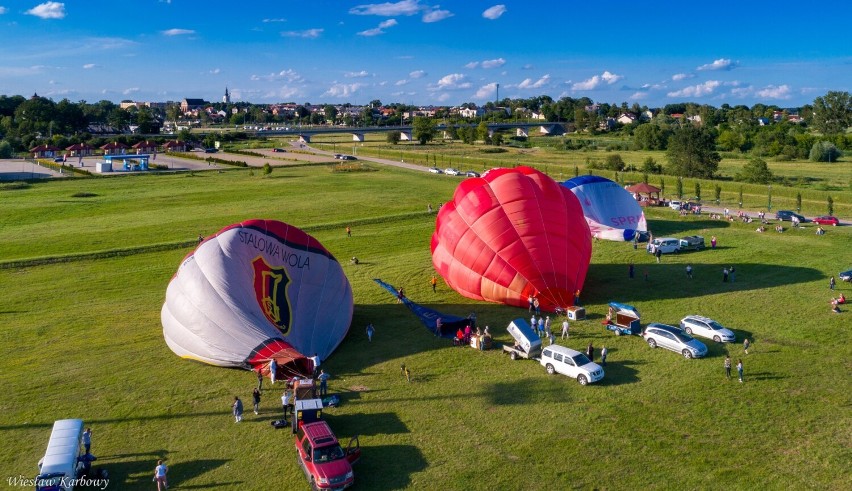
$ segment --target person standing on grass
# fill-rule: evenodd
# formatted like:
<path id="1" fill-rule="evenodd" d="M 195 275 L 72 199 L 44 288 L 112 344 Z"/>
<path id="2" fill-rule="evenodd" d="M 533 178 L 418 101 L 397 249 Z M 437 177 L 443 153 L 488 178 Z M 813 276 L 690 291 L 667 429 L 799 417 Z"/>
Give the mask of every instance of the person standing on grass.
<path id="1" fill-rule="evenodd" d="M 281 401 L 282 399 L 282 404 L 284 415 L 284 419 L 287 419 L 288 410 L 290 406 L 291 397 L 291 393 L 289 390 L 285 390 L 282 394 Z"/>
<path id="2" fill-rule="evenodd" d="M 723 282 L 728 282 L 729 275 L 729 271 L 726 266 L 724 269 L 723 267 Z"/>
<path id="3" fill-rule="evenodd" d="M 157 491 L 164 491 L 168 489 L 168 487 L 166 475 L 168 470 L 166 465 L 164 464 L 162 460 L 158 460 L 155 469 L 154 480 L 157 484 Z"/>
<path id="4" fill-rule="evenodd" d="M 330 376 L 322 370 L 320 370 L 320 374 L 318 376 L 320 383 L 320 396 L 323 397 L 327 396 L 327 381 Z"/>
<path id="5" fill-rule="evenodd" d="M 529 310 L 527 311 L 532 312 L 533 312 L 534 306 L 534 298 L 532 294 L 531 293 L 528 297 Z"/>
<path id="6" fill-rule="evenodd" d="M 834 290 L 836 285 L 836 282 L 834 276 L 831 276 L 829 280 L 829 286 L 830 290 Z"/>
<path id="7" fill-rule="evenodd" d="M 661 256 L 662 252 L 661 251 L 661 246 L 660 248 L 659 246 L 655 248 L 655 252 L 654 254 L 656 258 L 656 262 L 659 263 L 661 262 Z"/>
<path id="8" fill-rule="evenodd" d="M 711 249 L 715 249 L 717 244 L 717 240 L 715 236 L 712 236 L 711 239 Z"/>
<path id="9" fill-rule="evenodd" d="M 628 274 L 629 279 L 633 279 L 635 274 L 635 267 L 633 261 L 632 261 L 629 263 Z"/>
<path id="10" fill-rule="evenodd" d="M 533 314 L 531 317 L 530 322 L 530 326 L 533 330 L 537 332 L 537 323 L 535 315 Z"/>
<path id="11" fill-rule="evenodd" d="M 747 355 L 748 354 L 748 350 L 750 346 L 750 342 L 749 342 L 748 338 L 745 338 L 743 344 L 744 353 Z"/>
<path id="12" fill-rule="evenodd" d="M 731 266 L 729 270 L 730 278 L 731 283 L 735 282 L 736 276 L 735 270 L 734 266 Z"/>
<path id="13" fill-rule="evenodd" d="M 257 415 L 259 414 L 259 407 L 261 396 L 261 394 L 258 388 L 254 388 L 252 395 L 253 399 L 253 404 L 254 414 Z"/>
<path id="14" fill-rule="evenodd" d="M 544 319 L 543 317 L 539 317 L 538 322 L 538 333 L 539 337 L 543 337 L 544 335 Z"/>
<path id="15" fill-rule="evenodd" d="M 693 277 L 693 269 L 690 263 L 686 267 L 686 272 L 687 278 L 692 279 Z"/>
<path id="16" fill-rule="evenodd" d="M 739 359 L 736 367 L 738 372 L 739 382 L 743 384 L 743 363 L 741 359 Z"/>
<path id="17" fill-rule="evenodd" d="M 731 360 L 729 355 L 726 355 L 726 357 L 724 361 L 724 365 L 726 376 L 726 377 L 729 381 L 731 378 Z"/>
<path id="18" fill-rule="evenodd" d="M 348 226 L 346 228 L 347 237 L 351 237 L 351 228 L 352 227 Z"/>
<path id="19" fill-rule="evenodd" d="M 606 360 L 608 352 L 607 348 L 604 345 L 601 350 L 601 364 L 602 366 L 606 366 Z"/>
<path id="20" fill-rule="evenodd" d="M 432 275 L 430 283 L 434 294 L 436 291 L 437 279 L 435 275 Z"/>
<path id="21" fill-rule="evenodd" d="M 569 323 L 567 318 L 563 321 L 562 325 L 562 329 L 561 338 L 565 339 L 569 337 Z"/>
<path id="22" fill-rule="evenodd" d="M 592 342 L 590 342 L 587 347 L 586 354 L 590 361 L 594 361 L 594 350 Z"/>
<path id="23" fill-rule="evenodd" d="M 371 322 L 366 328 L 366 333 L 368 337 L 368 342 L 371 342 L 374 332 L 374 328 Z"/>
<path id="24" fill-rule="evenodd" d="M 534 297 L 534 306 L 536 314 L 541 315 L 540 304 L 540 303 L 537 297 Z"/>
<path id="25" fill-rule="evenodd" d="M 85 431 L 83 432 L 82 437 L 82 442 L 85 448 L 85 453 L 88 454 L 90 453 L 92 431 L 90 427 L 87 427 Z"/>
<path id="26" fill-rule="evenodd" d="M 239 397 L 235 396 L 233 405 L 232 406 L 232 413 L 235 418 L 235 422 L 238 423 L 242 421 L 243 415 L 243 404 Z"/>
<path id="27" fill-rule="evenodd" d="M 277 366 L 277 362 L 274 358 L 270 361 L 269 366 L 271 381 L 271 382 L 274 386 L 276 380 L 277 372 L 278 364 Z"/>

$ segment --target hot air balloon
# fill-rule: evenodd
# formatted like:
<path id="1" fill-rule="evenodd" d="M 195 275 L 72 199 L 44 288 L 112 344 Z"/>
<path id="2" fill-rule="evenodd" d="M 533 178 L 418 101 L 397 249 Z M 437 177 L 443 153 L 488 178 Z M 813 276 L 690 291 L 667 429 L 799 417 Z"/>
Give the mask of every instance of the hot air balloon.
<path id="1" fill-rule="evenodd" d="M 431 244 L 433 265 L 450 287 L 469 298 L 526 307 L 530 295 L 538 298 L 542 309 L 549 311 L 574 305 L 575 292 L 582 289 L 591 256 L 591 236 L 579 202 L 573 194 L 543 173 L 528 167 L 519 167 L 512 169 L 492 169 L 479 178 L 465 179 L 456 189 L 452 201 L 443 206 L 438 214 Z"/>
<path id="2" fill-rule="evenodd" d="M 647 231 L 647 223 L 641 207 L 632 194 L 615 182 L 605 178 L 597 176 L 588 175 L 573 178 L 561 184 L 576 195 L 579 200 L 593 236 L 602 239 L 617 241 L 628 241 L 633 240 L 637 233 Z"/>
<path id="3" fill-rule="evenodd" d="M 353 312 L 353 298 L 350 284 L 337 260 L 314 238 L 294 226 L 271 220 L 251 220 L 229 226 L 205 240 L 183 260 L 168 286 L 161 316 L 166 344 L 179 356 L 218 366 L 250 368 L 264 367 L 274 358 L 284 374 L 307 373 L 313 368 L 305 356 L 317 355 L 324 360 L 341 343 L 349 328 Z"/>

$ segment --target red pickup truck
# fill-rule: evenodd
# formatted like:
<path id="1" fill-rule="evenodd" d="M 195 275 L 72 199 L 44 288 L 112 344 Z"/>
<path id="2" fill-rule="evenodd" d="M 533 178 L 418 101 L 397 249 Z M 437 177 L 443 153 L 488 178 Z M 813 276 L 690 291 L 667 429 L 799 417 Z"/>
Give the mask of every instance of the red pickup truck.
<path id="1" fill-rule="evenodd" d="M 295 437 L 295 446 L 297 450 L 299 463 L 303 471 L 310 482 L 312 490 L 342 490 L 354 484 L 354 474 L 352 466 L 360 457 L 361 453 L 357 436 L 353 437 L 346 450 L 343 449 L 329 426 L 325 421 L 320 420 L 312 422 L 299 424 Z"/>

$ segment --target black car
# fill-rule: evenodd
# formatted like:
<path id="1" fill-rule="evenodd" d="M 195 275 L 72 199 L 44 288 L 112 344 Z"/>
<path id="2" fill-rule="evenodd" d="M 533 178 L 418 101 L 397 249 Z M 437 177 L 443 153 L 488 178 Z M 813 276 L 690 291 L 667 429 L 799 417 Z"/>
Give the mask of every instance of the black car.
<path id="1" fill-rule="evenodd" d="M 792 211 L 786 210 L 780 210 L 776 212 L 775 219 L 782 221 L 792 221 L 794 216 L 800 223 L 804 223 L 808 221 L 806 218 Z"/>

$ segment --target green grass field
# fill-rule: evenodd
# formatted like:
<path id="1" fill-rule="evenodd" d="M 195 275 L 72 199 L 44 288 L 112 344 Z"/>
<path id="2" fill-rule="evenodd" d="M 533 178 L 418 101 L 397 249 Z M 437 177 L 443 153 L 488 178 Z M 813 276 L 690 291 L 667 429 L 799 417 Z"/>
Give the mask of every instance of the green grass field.
<path id="1" fill-rule="evenodd" d="M 0 279 L 0 383 L 5 389 L 0 427 L 7 448 L 0 455 L 3 476 L 34 476 L 55 419 L 79 417 L 94 429 L 93 452 L 111 475 L 110 489 L 150 489 L 155 460 L 165 457 L 175 489 L 307 489 L 289 433 L 269 426 L 280 414 L 279 388 L 264 391 L 261 415 L 235 425 L 229 411 L 234 394 L 249 402 L 254 374 L 180 360 L 164 343 L 159 316 L 167 284 L 198 234 L 208 235 L 231 223 L 252 218 L 277 219 L 306 229 L 341 260 L 354 290 L 355 314 L 348 338 L 323 365 L 332 375 L 329 391 L 341 394 L 343 405 L 325 414 L 341 440 L 359 433 L 364 456 L 356 467 L 356 489 L 850 489 L 852 448 L 850 312 L 830 313 L 828 277 L 852 266 L 852 227 L 831 228 L 820 238 L 811 226 L 781 234 L 756 234 L 753 226 L 680 216 L 668 209 L 649 210 L 649 225 L 656 236 L 700 234 L 719 237 L 718 249 L 664 257 L 658 266 L 650 255 L 625 243 L 597 242 L 582 298 L 590 319 L 572 324 L 571 348 L 607 345 L 610 353 L 604 381 L 583 388 L 565 376 L 548 376 L 536 361 L 511 361 L 499 351 L 480 352 L 433 337 L 407 310 L 372 282 L 375 277 L 405 288 L 410 299 L 448 313 L 464 315 L 475 310 L 481 323 L 490 325 L 499 342 L 510 341 L 504 327 L 526 310 L 470 301 L 440 284 L 436 295 L 428 285 L 432 270 L 429 243 L 435 220 L 425 208 L 449 199 L 458 180 L 382 167 L 376 172 L 333 174 L 322 166 L 277 169 L 266 178 L 243 171 L 42 182 L 23 189 L 1 190 Z M 634 304 L 647 322 L 677 323 L 686 313 L 712 316 L 755 343 L 746 357 L 740 345 L 709 345 L 709 357 L 691 361 L 669 351 L 651 349 L 638 337 L 615 337 L 599 325 L 610 299 Z M 726 382 L 722 365 L 725 353 L 744 360 L 746 383 Z M 722 267 L 737 266 L 736 283 L 721 283 Z M 413 370 L 412 384 L 406 383 L 398 368 L 403 362 Z M 636 262 L 638 279 L 627 280 L 628 262 Z M 369 344 L 363 328 L 372 321 L 377 331 Z M 696 269 L 693 281 L 684 276 L 687 262 Z M 837 288 L 852 297 L 852 286 L 840 282 Z M 345 260 L 353 255 L 362 261 L 355 267 Z"/>

